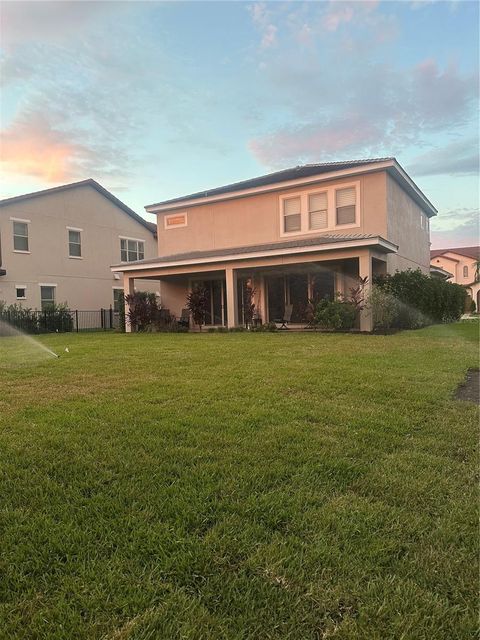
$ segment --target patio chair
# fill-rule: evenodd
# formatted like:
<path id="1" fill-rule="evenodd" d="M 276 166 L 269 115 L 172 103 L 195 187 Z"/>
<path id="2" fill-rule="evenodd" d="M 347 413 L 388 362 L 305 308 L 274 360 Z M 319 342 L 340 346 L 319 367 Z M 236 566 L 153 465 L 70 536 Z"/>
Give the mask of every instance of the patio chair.
<path id="1" fill-rule="evenodd" d="M 275 323 L 282 323 L 278 330 L 288 330 L 289 328 L 286 324 L 290 323 L 293 310 L 293 306 L 294 305 L 290 304 L 289 305 L 285 305 L 285 308 L 284 313 L 282 318 L 274 320 Z"/>
<path id="2" fill-rule="evenodd" d="M 179 326 L 189 327 L 190 325 L 190 310 L 187 308 L 183 308 L 185 309 L 182 309 L 181 315 L 178 321 Z"/>

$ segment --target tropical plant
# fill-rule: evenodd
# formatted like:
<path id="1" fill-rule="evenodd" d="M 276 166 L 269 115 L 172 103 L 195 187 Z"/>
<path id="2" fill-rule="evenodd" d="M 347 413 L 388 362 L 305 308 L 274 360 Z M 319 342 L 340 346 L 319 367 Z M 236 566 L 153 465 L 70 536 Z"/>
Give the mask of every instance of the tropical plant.
<path id="1" fill-rule="evenodd" d="M 373 285 L 371 292 L 366 302 L 366 306 L 368 307 L 372 314 L 373 323 L 374 329 L 386 330 L 391 328 L 399 312 L 398 303 L 394 296 L 389 292 L 376 285 Z"/>
<path id="2" fill-rule="evenodd" d="M 200 332 L 205 320 L 208 300 L 207 295 L 207 289 L 202 285 L 195 285 L 189 293 L 188 292 L 186 306 L 191 312 L 194 323 L 198 325 Z"/>
<path id="3" fill-rule="evenodd" d="M 125 295 L 125 300 L 128 306 L 127 319 L 132 331 L 145 331 L 153 324 L 157 321 L 159 309 L 156 293 L 140 291 L 136 291 L 132 294 Z"/>
<path id="4" fill-rule="evenodd" d="M 243 308 L 244 322 L 246 327 L 249 328 L 252 326 L 255 313 L 256 306 L 254 302 L 256 291 L 251 285 L 248 281 L 243 287 L 242 295 L 243 297 Z"/>

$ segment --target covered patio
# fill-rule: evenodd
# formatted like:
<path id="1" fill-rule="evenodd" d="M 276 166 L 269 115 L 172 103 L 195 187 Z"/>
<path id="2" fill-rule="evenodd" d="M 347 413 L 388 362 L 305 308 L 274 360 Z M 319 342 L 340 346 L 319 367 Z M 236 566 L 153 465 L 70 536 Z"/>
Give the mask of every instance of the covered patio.
<path id="1" fill-rule="evenodd" d="M 207 290 L 207 310 L 205 322 L 206 326 L 226 326 L 231 328 L 245 324 L 245 290 L 252 289 L 256 323 L 264 323 L 283 319 L 287 307 L 290 314 L 290 327 L 304 327 L 308 320 L 307 307 L 325 297 L 333 299 L 337 293 L 345 294 L 362 279 L 366 279 L 364 295 L 368 297 L 374 274 L 387 271 L 386 255 L 396 251 L 396 246 L 379 237 L 357 237 L 336 236 L 264 246 L 245 247 L 162 257 L 152 260 L 113 266 L 112 271 L 123 271 L 125 294 L 134 292 L 135 278 L 160 280 L 162 305 L 179 318 L 186 305 L 187 293 L 197 284 L 202 284 Z M 372 331 L 372 322 L 368 310 L 362 310 L 360 318 L 360 331 Z"/>

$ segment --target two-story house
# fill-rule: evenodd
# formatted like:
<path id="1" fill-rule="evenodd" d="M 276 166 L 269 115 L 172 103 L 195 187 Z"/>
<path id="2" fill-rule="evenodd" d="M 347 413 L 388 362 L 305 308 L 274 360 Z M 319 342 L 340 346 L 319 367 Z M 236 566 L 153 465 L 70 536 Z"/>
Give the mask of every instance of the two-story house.
<path id="1" fill-rule="evenodd" d="M 253 286 L 257 311 L 263 322 L 281 318 L 287 305 L 293 308 L 291 321 L 301 323 L 309 300 L 346 292 L 362 278 L 367 278 L 365 294 L 369 292 L 374 274 L 414 268 L 428 273 L 430 260 L 429 220 L 437 211 L 393 157 L 378 159 L 307 165 L 149 205 L 146 210 L 157 215 L 158 241 L 158 257 L 111 267 L 113 271 L 123 271 L 126 292 L 133 290 L 135 278 L 161 278 L 162 303 L 178 316 L 185 305 L 186 295 L 195 282 L 203 282 L 210 296 L 206 324 L 234 327 L 242 323 L 242 291 L 246 282 Z M 361 330 L 371 330 L 371 320 L 366 309 L 361 316 Z"/>
<path id="2" fill-rule="evenodd" d="M 432 273 L 443 271 L 445 275 L 450 281 L 461 285 L 465 287 L 469 296 L 475 301 L 477 310 L 480 308 L 480 282 L 478 266 L 480 259 L 480 246 L 472 246 L 468 247 L 462 247 L 432 250 L 430 255 L 431 259 L 431 269 Z"/>
<path id="3" fill-rule="evenodd" d="M 54 303 L 67 303 L 71 309 L 90 310 L 112 307 L 116 309 L 123 303 L 123 281 L 118 274 L 112 274 L 110 266 L 113 262 L 151 259 L 157 256 L 156 226 L 142 218 L 94 180 L 88 180 L 5 199 L 0 201 L 0 299 L 8 304 L 18 303 L 26 307 L 43 309 Z M 159 283 L 158 279 L 137 282 L 138 289 L 159 292 Z"/>

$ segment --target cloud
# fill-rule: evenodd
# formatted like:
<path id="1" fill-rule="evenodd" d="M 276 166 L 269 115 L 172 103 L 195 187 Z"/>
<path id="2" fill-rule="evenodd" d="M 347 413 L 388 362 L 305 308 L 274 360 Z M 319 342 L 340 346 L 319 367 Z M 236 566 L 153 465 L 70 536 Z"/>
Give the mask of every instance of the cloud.
<path id="1" fill-rule="evenodd" d="M 258 2 L 247 7 L 249 11 L 254 25 L 261 35 L 260 50 L 264 50 L 268 49 L 276 44 L 278 27 L 274 24 L 271 21 L 272 12 L 267 8 L 267 4 L 264 2 Z"/>
<path id="2" fill-rule="evenodd" d="M 405 69 L 381 63 L 360 63 L 356 60 L 329 68 L 330 61 L 320 62 L 313 57 L 304 64 L 295 59 L 279 57 L 265 65 L 265 81 L 271 92 L 272 101 L 281 94 L 278 98 L 293 124 L 281 124 L 274 130 L 253 138 L 249 143 L 249 147 L 259 161 L 270 168 L 289 163 L 336 158 L 340 155 L 364 155 L 368 153 L 393 155 L 398 154 L 410 143 L 421 144 L 422 140 L 436 133 L 452 132 L 468 123 L 472 116 L 474 101 L 478 91 L 476 75 L 462 73 L 453 63 L 442 68 L 433 60 L 428 60 Z"/>
<path id="3" fill-rule="evenodd" d="M 478 137 L 474 136 L 465 140 L 453 142 L 443 147 L 437 146 L 433 149 L 416 157 L 408 167 L 412 174 L 417 176 L 446 175 L 479 175 L 479 156 Z"/>
<path id="4" fill-rule="evenodd" d="M 88 150 L 80 144 L 69 141 L 65 135 L 58 131 L 54 130 L 42 114 L 30 114 L 30 118 L 21 118 L 13 122 L 0 136 L 2 150 L 1 161 L 2 169 L 7 172 L 35 177 L 48 182 L 60 182 L 78 178 L 79 162 L 88 155 Z"/>
<path id="5" fill-rule="evenodd" d="M 479 225 L 480 213 L 478 209 L 466 208 L 459 208 L 440 213 L 437 218 L 432 219 L 431 230 L 431 234 L 432 248 L 439 248 L 478 245 L 480 241 Z"/>

